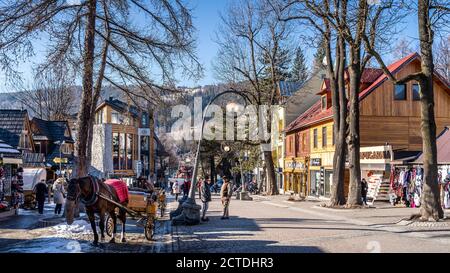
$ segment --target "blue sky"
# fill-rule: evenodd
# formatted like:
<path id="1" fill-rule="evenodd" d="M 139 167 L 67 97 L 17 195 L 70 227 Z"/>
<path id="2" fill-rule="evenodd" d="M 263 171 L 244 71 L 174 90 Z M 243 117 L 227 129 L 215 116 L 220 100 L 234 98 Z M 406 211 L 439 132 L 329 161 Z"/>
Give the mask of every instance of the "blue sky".
<path id="1" fill-rule="evenodd" d="M 216 79 L 214 79 L 214 74 L 211 63 L 216 55 L 217 49 L 217 45 L 214 41 L 215 30 L 220 22 L 219 12 L 224 10 L 229 2 L 234 0 L 190 0 L 189 5 L 194 9 L 193 13 L 194 21 L 197 31 L 197 35 L 198 39 L 197 44 L 197 51 L 199 58 L 205 69 L 205 77 L 196 82 L 186 79 L 180 78 L 179 84 L 185 86 L 193 86 L 218 83 Z M 37 56 L 29 61 L 20 65 L 20 69 L 23 73 L 24 82 L 31 82 L 32 78 L 31 67 L 32 69 L 34 63 L 38 62 L 43 55 L 43 47 L 39 46 L 36 49 Z M 415 16 L 408 16 L 406 19 L 407 23 L 404 30 L 402 31 L 402 35 L 411 38 L 417 38 L 417 25 Z M 0 73 L 0 92 L 14 91 L 6 87 L 3 73 Z M 308 62 L 310 62 L 315 49 L 305 49 L 305 54 Z M 386 60 L 388 62 L 394 60 L 395 56 L 388 56 Z"/>

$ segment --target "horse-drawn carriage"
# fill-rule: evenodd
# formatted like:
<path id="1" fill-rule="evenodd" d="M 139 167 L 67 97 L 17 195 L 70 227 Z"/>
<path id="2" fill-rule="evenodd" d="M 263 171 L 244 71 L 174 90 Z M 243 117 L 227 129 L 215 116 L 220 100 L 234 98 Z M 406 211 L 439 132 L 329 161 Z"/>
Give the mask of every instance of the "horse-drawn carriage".
<path id="1" fill-rule="evenodd" d="M 102 182 L 93 177 L 88 176 L 83 178 L 73 179 L 69 182 L 68 195 L 67 202 L 72 202 L 78 198 L 86 205 L 86 211 L 92 226 L 94 234 L 94 244 L 98 244 L 98 235 L 96 230 L 94 213 L 100 213 L 100 221 L 99 225 L 103 239 L 103 233 L 106 226 L 106 233 L 112 238 L 109 242 L 114 242 L 117 218 L 121 219 L 122 225 L 122 242 L 125 242 L 125 224 L 127 214 L 138 220 L 136 225 L 144 227 L 144 234 L 147 240 L 152 240 L 154 233 L 155 223 L 158 207 L 161 209 L 161 216 L 163 216 L 166 204 L 164 189 L 155 188 L 151 191 L 139 188 L 140 189 L 132 188 L 130 191 L 125 183 L 118 179 L 110 179 Z M 73 214 L 68 212 L 67 216 L 67 220 L 70 225 L 73 220 Z"/>
<path id="2" fill-rule="evenodd" d="M 165 202 L 160 202 L 163 190 L 156 188 L 153 193 L 149 193 L 149 191 L 136 189 L 128 192 L 128 203 L 126 207 L 122 205 L 117 204 L 119 208 L 122 208 L 126 210 L 126 212 L 134 218 L 138 218 L 137 225 L 144 228 L 144 234 L 147 240 L 152 240 L 154 233 L 155 221 L 157 218 L 157 211 L 159 206 L 161 212 L 161 216 L 164 216 Z M 113 219 L 109 216 L 107 216 L 106 221 L 106 232 L 108 236 L 112 236 L 113 232 Z"/>

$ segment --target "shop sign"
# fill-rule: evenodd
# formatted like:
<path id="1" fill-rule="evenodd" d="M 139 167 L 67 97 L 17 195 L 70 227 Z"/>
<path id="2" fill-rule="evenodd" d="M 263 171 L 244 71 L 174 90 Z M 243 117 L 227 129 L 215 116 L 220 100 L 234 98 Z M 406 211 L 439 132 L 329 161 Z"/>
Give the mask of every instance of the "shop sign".
<path id="1" fill-rule="evenodd" d="M 310 163 L 311 166 L 320 166 L 322 165 L 321 158 L 311 158 Z"/>
<path id="2" fill-rule="evenodd" d="M 392 147 L 390 146 L 376 146 L 374 147 L 362 147 L 360 151 L 360 159 L 362 163 L 383 163 L 392 159 Z"/>
<path id="3" fill-rule="evenodd" d="M 143 136 L 150 136 L 150 128 L 138 128 L 138 135 Z"/>
<path id="4" fill-rule="evenodd" d="M 301 162 L 289 161 L 287 162 L 286 163 L 286 168 L 291 169 L 305 170 L 305 164 Z"/>

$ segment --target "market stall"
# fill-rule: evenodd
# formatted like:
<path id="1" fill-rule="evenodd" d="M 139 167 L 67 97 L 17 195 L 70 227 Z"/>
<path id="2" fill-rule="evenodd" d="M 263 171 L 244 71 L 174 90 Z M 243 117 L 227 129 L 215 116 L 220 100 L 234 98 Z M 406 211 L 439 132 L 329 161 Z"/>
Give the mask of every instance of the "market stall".
<path id="1" fill-rule="evenodd" d="M 11 146 L 0 140 L 0 218 L 6 217 L 14 214 L 23 201 L 23 192 L 22 188 L 23 182 L 21 163 L 22 164 L 21 152 Z"/>

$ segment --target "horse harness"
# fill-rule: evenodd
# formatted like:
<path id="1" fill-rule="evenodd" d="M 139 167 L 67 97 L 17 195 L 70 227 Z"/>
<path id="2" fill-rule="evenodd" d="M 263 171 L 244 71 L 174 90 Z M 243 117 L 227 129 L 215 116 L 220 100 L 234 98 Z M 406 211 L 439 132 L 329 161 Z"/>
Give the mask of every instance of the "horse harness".
<path id="1" fill-rule="evenodd" d="M 97 181 L 90 176 L 88 176 L 93 186 L 93 192 L 90 198 L 88 199 L 87 200 L 81 197 L 80 196 L 80 201 L 86 206 L 91 206 L 95 204 L 98 200 L 99 186 Z"/>

